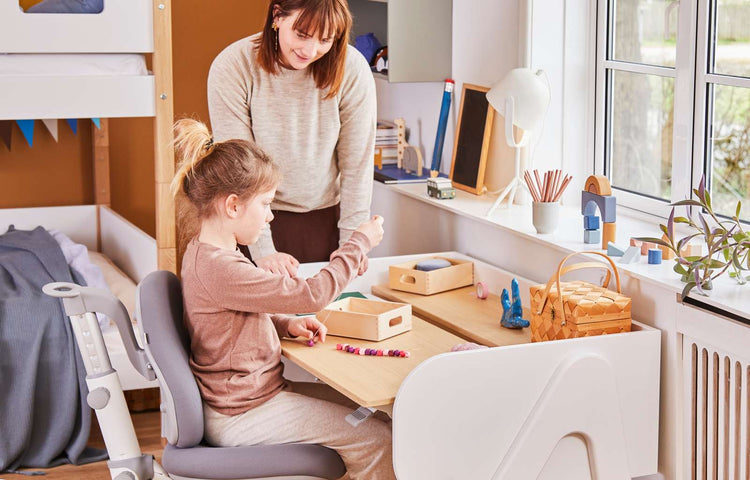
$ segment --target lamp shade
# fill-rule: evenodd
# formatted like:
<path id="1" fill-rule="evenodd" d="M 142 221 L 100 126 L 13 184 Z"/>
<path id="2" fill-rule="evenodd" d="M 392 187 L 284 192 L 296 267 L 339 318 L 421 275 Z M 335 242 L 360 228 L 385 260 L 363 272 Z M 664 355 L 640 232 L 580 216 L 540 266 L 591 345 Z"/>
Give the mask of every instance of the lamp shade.
<path id="1" fill-rule="evenodd" d="M 505 101 L 509 96 L 514 98 L 514 111 L 512 116 L 514 125 L 524 130 L 534 130 L 544 118 L 550 102 L 550 91 L 543 71 L 539 70 L 535 72 L 528 68 L 516 68 L 511 71 L 488 91 L 486 95 L 489 102 L 499 113 L 505 116 Z"/>

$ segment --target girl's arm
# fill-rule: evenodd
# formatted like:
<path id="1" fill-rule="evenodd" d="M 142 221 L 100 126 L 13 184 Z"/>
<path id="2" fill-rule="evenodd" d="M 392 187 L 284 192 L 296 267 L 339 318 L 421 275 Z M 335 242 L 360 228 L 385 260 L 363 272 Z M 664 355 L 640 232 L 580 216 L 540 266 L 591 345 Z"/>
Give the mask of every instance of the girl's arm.
<path id="1" fill-rule="evenodd" d="M 197 273 L 206 291 L 217 304 L 226 309 L 249 312 L 290 314 L 316 312 L 322 309 L 340 294 L 343 289 L 356 275 L 360 264 L 371 247 L 368 238 L 360 232 L 356 232 L 344 246 L 332 254 L 332 261 L 316 275 L 307 279 L 295 278 L 266 272 L 254 266 L 243 258 L 232 254 L 230 261 L 218 265 L 212 264 Z"/>
<path id="2" fill-rule="evenodd" d="M 336 150 L 340 175 L 340 219 L 338 224 L 340 231 L 340 246 L 344 243 L 361 223 L 369 218 L 372 193 L 376 120 L 377 109 L 374 79 L 365 59 L 357 50 L 349 46 L 347 54 L 346 69 L 340 95 L 339 110 L 341 126 Z"/>

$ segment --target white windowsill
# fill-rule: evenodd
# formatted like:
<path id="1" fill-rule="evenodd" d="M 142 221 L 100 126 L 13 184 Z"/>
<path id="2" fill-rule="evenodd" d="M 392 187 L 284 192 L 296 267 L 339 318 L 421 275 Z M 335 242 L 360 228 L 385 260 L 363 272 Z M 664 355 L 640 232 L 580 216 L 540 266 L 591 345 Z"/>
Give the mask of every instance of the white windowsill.
<path id="1" fill-rule="evenodd" d="M 601 244 L 583 244 L 583 220 L 579 207 L 562 206 L 559 226 L 554 234 L 541 235 L 536 233 L 531 220 L 531 205 L 514 205 L 509 209 L 506 202 L 495 210 L 489 219 L 485 215 L 498 196 L 492 195 L 478 196 L 456 189 L 456 198 L 449 200 L 437 200 L 427 195 L 425 183 L 403 184 L 385 184 L 375 181 L 375 188 L 384 188 L 479 222 L 497 227 L 549 248 L 556 249 L 565 254 L 590 250 L 600 250 Z M 715 281 L 712 293 L 708 298 L 691 291 L 690 297 L 696 301 L 726 311 L 750 321 L 750 285 L 739 285 L 725 273 Z M 637 264 L 620 264 L 614 259 L 620 271 L 629 276 L 645 282 L 656 284 L 675 293 L 676 297 L 682 292 L 684 285 L 673 270 L 674 260 L 663 261 L 661 265 L 649 265 L 644 255 Z M 640 215 L 630 215 L 626 209 L 619 209 L 617 217 L 617 245 L 627 248 L 631 237 L 662 237 L 658 222 L 643 221 Z"/>

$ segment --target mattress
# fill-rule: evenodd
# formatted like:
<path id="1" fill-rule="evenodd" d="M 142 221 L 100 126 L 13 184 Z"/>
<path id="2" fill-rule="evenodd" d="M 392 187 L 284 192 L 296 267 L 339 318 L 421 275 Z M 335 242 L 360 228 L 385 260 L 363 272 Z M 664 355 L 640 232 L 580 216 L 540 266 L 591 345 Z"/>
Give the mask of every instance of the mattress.
<path id="1" fill-rule="evenodd" d="M 0 54 L 0 75 L 9 76 L 143 76 L 148 75 L 144 54 L 64 54 Z"/>

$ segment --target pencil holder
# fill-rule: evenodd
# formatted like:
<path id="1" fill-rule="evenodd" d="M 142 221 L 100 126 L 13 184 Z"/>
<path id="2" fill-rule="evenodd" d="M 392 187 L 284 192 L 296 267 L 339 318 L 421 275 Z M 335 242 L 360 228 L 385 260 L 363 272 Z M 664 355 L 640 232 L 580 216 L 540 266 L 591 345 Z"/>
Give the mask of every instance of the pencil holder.
<path id="1" fill-rule="evenodd" d="M 532 222 L 538 234 L 547 234 L 552 233 L 556 230 L 558 223 L 560 206 L 559 202 L 533 202 L 532 218 Z"/>

